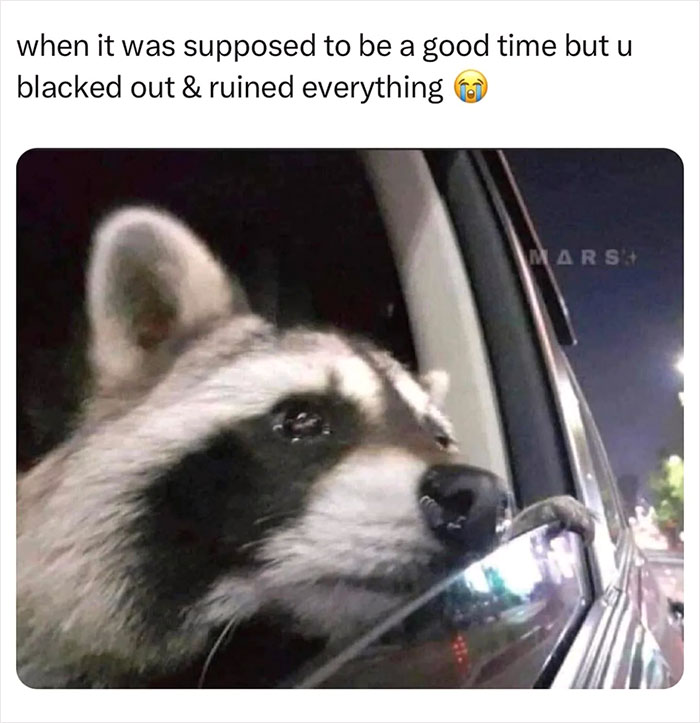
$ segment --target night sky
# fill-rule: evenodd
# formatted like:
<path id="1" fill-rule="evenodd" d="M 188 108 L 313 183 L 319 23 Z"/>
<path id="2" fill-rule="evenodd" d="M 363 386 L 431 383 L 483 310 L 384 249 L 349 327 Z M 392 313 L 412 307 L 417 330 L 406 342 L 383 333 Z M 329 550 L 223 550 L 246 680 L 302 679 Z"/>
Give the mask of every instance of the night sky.
<path id="1" fill-rule="evenodd" d="M 508 155 L 542 242 L 555 262 L 563 249 L 570 253 L 572 264 L 551 264 L 566 298 L 579 343 L 567 352 L 595 417 L 615 472 L 619 475 L 636 474 L 643 483 L 655 465 L 659 450 L 682 454 L 682 408 L 677 397 L 683 381 L 674 364 L 683 348 L 683 236 L 682 213 L 683 169 L 679 157 L 667 150 L 590 150 L 508 151 Z M 580 259 L 582 249 L 595 249 L 597 264 L 584 266 Z M 605 265 L 605 250 L 619 250 L 620 265 Z"/>

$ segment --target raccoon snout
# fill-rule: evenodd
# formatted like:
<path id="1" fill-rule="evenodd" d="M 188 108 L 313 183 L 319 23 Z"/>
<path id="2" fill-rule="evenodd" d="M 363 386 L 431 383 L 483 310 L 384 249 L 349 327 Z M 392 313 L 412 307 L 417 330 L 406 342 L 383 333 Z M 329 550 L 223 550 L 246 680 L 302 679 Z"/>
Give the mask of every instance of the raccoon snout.
<path id="1" fill-rule="evenodd" d="M 486 552 L 495 545 L 500 527 L 508 510 L 508 495 L 501 480 L 488 471 L 463 465 L 440 465 L 429 468 L 422 478 L 419 488 L 419 504 L 424 518 L 433 535 L 450 550 L 459 554 Z"/>

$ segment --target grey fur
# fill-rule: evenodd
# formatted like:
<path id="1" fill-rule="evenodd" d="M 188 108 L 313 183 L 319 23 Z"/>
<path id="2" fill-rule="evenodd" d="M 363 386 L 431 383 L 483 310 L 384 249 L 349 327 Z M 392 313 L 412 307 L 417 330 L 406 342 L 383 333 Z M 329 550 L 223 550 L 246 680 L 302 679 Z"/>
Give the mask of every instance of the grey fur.
<path id="1" fill-rule="evenodd" d="M 439 549 L 422 523 L 416 495 L 417 483 L 429 465 L 452 460 L 453 450 L 439 450 L 427 433 L 403 438 L 382 427 L 387 408 L 386 383 L 392 385 L 417 420 L 426 415 L 447 426 L 424 388 L 384 352 L 368 361 L 340 333 L 297 330 L 282 334 L 251 312 L 240 289 L 194 235 L 179 221 L 155 209 L 129 208 L 112 215 L 96 232 L 88 281 L 88 310 L 92 325 L 91 356 L 96 387 L 73 436 L 18 481 L 18 671 L 28 686 L 62 687 L 80 680 L 90 685 L 110 685 L 147 671 L 175 667 L 202 652 L 214 628 L 234 620 L 243 620 L 271 604 L 293 613 L 304 629 L 330 636 L 343 635 L 396 605 L 396 596 L 349 585 L 339 579 L 412 574 Z M 377 433 L 315 482 L 304 515 L 267 535 L 254 566 L 234 570 L 218 579 L 167 633 L 157 639 L 148 636 L 131 572 L 135 563 L 133 522 L 141 513 L 138 493 L 203 439 L 235 423 L 267 412 L 285 395 L 323 391 L 332 382 Z"/>

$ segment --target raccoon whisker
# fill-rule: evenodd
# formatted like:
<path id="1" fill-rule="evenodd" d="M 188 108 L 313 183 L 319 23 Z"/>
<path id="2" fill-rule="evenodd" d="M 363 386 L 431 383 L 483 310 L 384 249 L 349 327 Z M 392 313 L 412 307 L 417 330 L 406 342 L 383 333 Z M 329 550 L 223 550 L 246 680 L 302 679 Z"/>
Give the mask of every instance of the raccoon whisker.
<path id="1" fill-rule="evenodd" d="M 281 518 L 288 516 L 288 512 L 279 511 L 262 516 L 253 521 L 253 525 L 257 526 L 274 519 Z"/>
<path id="2" fill-rule="evenodd" d="M 251 541 L 243 544 L 236 548 L 236 552 L 243 552 L 250 549 L 253 549 L 261 544 L 263 542 L 260 540 L 254 540 L 256 541 Z"/>
<path id="3" fill-rule="evenodd" d="M 232 618 L 224 628 L 214 643 L 208 654 L 199 677 L 197 687 L 199 688 L 203 688 L 206 677 L 214 656 L 229 634 L 235 630 L 236 624 L 241 621 L 236 618 Z"/>

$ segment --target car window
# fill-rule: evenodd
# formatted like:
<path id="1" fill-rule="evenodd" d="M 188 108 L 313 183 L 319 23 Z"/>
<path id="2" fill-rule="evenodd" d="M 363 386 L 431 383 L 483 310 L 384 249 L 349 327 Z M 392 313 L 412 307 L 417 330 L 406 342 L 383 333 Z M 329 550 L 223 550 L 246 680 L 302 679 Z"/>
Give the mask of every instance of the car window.
<path id="1" fill-rule="evenodd" d="M 566 375 L 570 384 L 570 393 L 575 402 L 580 422 L 581 435 L 580 442 L 585 448 L 581 450 L 588 462 L 586 476 L 588 482 L 593 482 L 599 495 L 605 522 L 612 542 L 615 546 L 619 540 L 622 529 L 625 524 L 623 512 L 615 477 L 610 467 L 606 452 L 598 430 L 587 402 L 576 377 L 568 361 L 565 365 Z M 615 550 L 618 558 L 619 550 Z"/>
<path id="2" fill-rule="evenodd" d="M 547 685 L 557 663 L 553 653 L 578 622 L 589 596 L 586 572 L 582 566 L 580 539 L 571 533 L 553 535 L 545 528 L 540 528 L 508 543 L 484 558 L 475 562 L 390 618 L 358 642 L 329 659 L 296 681 L 300 687 L 361 688 L 529 688 Z"/>
<path id="3" fill-rule="evenodd" d="M 612 542 L 617 543 L 624 525 L 615 478 L 610 469 L 606 453 L 596 426 L 585 400 L 581 405 L 583 425 L 590 450 L 592 464 L 602 500 L 607 525 Z"/>

